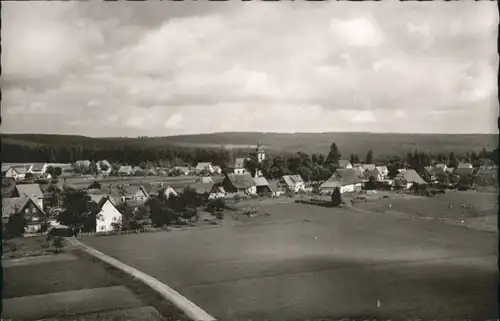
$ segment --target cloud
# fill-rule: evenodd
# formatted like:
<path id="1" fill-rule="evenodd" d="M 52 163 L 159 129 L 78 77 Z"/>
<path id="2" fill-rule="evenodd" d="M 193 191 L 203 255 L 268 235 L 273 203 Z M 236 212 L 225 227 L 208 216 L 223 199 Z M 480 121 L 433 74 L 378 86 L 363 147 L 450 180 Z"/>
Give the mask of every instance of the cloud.
<path id="1" fill-rule="evenodd" d="M 376 4 L 340 2 L 322 3 L 313 6 L 308 3 L 233 3 L 226 5 L 193 2 L 188 5 L 168 2 L 121 3 L 53 2 L 4 3 L 2 78 L 4 131 L 23 132 L 28 128 L 42 132 L 81 133 L 94 136 L 157 135 L 222 131 L 353 131 L 496 132 L 496 126 L 486 117 L 497 115 L 496 78 L 498 62 L 495 43 L 498 19 L 492 2 L 414 3 L 385 2 Z M 40 123 L 40 119 L 53 119 L 57 122 Z"/>

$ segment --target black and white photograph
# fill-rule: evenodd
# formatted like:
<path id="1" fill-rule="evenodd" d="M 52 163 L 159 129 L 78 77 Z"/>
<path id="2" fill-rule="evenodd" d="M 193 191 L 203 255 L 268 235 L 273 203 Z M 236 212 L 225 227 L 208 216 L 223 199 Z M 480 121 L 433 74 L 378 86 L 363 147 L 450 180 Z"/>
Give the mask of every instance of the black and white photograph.
<path id="1" fill-rule="evenodd" d="M 43 321 L 70 320 L 158 321 L 449 320 L 483 321 L 499 319 L 498 237 L 499 163 L 498 35 L 499 13 L 497 1 L 228 1 L 187 0 L 183 1 L 1 1 L 1 81 L 2 241 L 1 320 Z"/>

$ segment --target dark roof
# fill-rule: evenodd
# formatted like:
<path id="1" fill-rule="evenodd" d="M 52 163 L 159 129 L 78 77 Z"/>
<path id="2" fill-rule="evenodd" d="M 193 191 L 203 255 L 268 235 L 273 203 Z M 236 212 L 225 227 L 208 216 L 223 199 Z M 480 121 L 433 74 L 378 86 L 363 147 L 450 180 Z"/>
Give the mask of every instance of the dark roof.
<path id="1" fill-rule="evenodd" d="M 339 169 L 333 174 L 337 174 L 340 178 L 342 185 L 347 185 L 359 183 L 364 179 L 363 173 L 359 170 L 354 168 L 349 168 L 351 169 Z"/>
<path id="2" fill-rule="evenodd" d="M 2 201 L 2 218 L 7 218 L 14 214 L 15 214 L 22 210 L 29 201 L 31 201 L 38 210 L 43 213 L 43 211 L 40 207 L 37 202 L 35 202 L 32 198 L 25 196 L 21 197 L 11 198 L 3 198 Z"/>
<path id="3" fill-rule="evenodd" d="M 195 183 L 190 185 L 189 186 L 189 187 L 194 189 L 195 190 L 197 194 L 201 194 L 210 193 L 214 186 L 214 184 L 212 183 Z"/>
<path id="4" fill-rule="evenodd" d="M 472 175 L 474 172 L 474 168 L 461 168 L 459 167 L 452 172 L 460 176 Z"/>
<path id="5" fill-rule="evenodd" d="M 254 181 L 251 175 L 247 174 L 226 174 L 227 177 L 233 186 L 238 189 L 244 189 L 249 188 L 253 186 L 256 186 Z"/>

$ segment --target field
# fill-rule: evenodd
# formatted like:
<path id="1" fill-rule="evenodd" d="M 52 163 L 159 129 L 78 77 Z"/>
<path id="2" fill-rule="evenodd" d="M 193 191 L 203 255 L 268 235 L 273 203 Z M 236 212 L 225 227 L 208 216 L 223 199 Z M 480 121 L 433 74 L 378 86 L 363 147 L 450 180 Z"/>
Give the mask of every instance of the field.
<path id="1" fill-rule="evenodd" d="M 437 221 L 414 220 L 387 214 L 358 211 L 352 209 L 326 208 L 289 202 L 283 203 L 253 205 L 267 214 L 252 218 L 229 214 L 225 223 L 216 228 L 84 239 L 86 243 L 145 272 L 178 290 L 220 320 L 246 319 L 261 320 L 267 318 L 297 320 L 307 318 L 377 317 L 381 319 L 434 318 L 461 318 L 467 316 L 473 319 L 496 318 L 497 269 L 496 264 L 497 243 L 496 234 L 447 224 Z"/>

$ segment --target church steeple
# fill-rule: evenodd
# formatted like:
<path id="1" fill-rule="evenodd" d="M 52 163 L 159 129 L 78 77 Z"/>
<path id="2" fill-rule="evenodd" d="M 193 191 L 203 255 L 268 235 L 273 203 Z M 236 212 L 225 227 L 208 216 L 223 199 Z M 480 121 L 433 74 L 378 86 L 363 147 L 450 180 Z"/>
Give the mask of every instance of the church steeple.
<path id="1" fill-rule="evenodd" d="M 263 147 L 261 146 L 260 141 L 259 141 L 257 145 L 256 151 L 258 163 L 261 163 L 265 158 L 265 152 Z"/>

